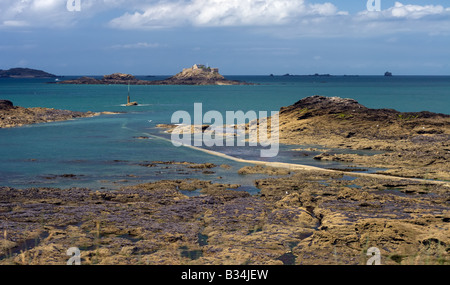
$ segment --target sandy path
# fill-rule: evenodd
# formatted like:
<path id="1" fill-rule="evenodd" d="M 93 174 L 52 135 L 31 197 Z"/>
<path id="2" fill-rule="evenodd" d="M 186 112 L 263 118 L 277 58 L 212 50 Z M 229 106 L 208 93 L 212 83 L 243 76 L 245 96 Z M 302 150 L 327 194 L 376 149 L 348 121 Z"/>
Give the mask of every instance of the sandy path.
<path id="1" fill-rule="evenodd" d="M 325 172 L 340 173 L 352 176 L 373 178 L 382 179 L 399 180 L 403 180 L 422 183 L 443 185 L 450 188 L 450 183 L 445 181 L 427 180 L 428 179 L 402 177 L 370 173 L 362 173 L 348 172 L 317 167 L 305 165 L 288 163 L 278 162 L 272 162 L 253 160 L 240 159 L 235 157 L 218 152 L 209 150 L 194 146 L 184 145 L 184 147 L 190 148 L 199 151 L 212 155 L 226 159 L 238 162 L 259 165 L 281 168 L 286 168 L 291 170 L 312 171 L 320 171 Z M 157 139 L 161 139 L 166 141 L 171 142 L 171 140 L 161 137 L 153 135 L 146 133 L 146 135 Z"/>

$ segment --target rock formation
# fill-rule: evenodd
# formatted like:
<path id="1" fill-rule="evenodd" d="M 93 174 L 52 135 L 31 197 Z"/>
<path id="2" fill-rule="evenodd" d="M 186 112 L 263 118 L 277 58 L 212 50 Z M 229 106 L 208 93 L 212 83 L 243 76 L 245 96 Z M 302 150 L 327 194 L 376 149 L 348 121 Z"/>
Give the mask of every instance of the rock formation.
<path id="1" fill-rule="evenodd" d="M 14 108 L 14 106 L 12 102 L 8 100 L 0 100 L 0 110 L 8 110 Z"/>
<path id="2" fill-rule="evenodd" d="M 102 79 L 98 79 L 90 77 L 82 77 L 77 79 L 54 82 L 57 84 L 76 84 L 97 85 L 129 85 L 127 84 L 134 85 L 146 85 L 151 81 L 140 80 L 136 79 L 133 75 L 120 73 L 113 73 L 115 74 L 105 75 Z"/>
<path id="3" fill-rule="evenodd" d="M 216 68 L 212 68 L 197 64 L 190 68 L 183 69 L 183 71 L 165 80 L 164 84 L 177 85 L 239 85 L 244 83 L 236 81 L 232 81 L 225 79 L 225 77 L 219 74 L 219 70 Z"/>
<path id="4" fill-rule="evenodd" d="M 7 100 L 0 100 L 0 128 L 8 128 L 15 127 L 32 124 L 68 120 L 85 117 L 90 117 L 94 116 L 99 115 L 98 113 L 88 112 L 79 112 L 64 110 L 60 110 L 45 108 L 27 108 L 16 106 L 14 106 L 12 102 Z"/>
<path id="5" fill-rule="evenodd" d="M 154 81 L 136 79 L 133 75 L 127 74 L 116 73 L 109 75 L 105 75 L 102 79 L 98 79 L 87 77 L 83 77 L 73 80 L 67 80 L 54 83 L 59 84 L 119 84 L 142 85 L 250 85 L 250 83 L 227 79 L 223 76 L 219 74 L 219 70 L 216 68 L 211 68 L 200 65 L 194 65 L 193 67 L 184 69 L 183 71 L 169 78 L 162 80 L 152 80 Z"/>
<path id="6" fill-rule="evenodd" d="M 450 159 L 450 153 L 446 150 L 450 149 L 450 115 L 427 112 L 401 112 L 390 109 L 370 109 L 353 100 L 334 97 L 312 96 L 301 100 L 291 106 L 280 108 L 280 142 L 288 144 L 309 145 L 321 145 L 328 148 L 339 148 L 359 150 L 370 150 L 385 151 L 386 153 L 374 155 L 338 154 L 333 153 L 319 156 L 316 159 L 358 163 L 366 167 L 392 168 L 386 173 L 410 177 L 423 177 L 449 180 L 448 163 Z"/>

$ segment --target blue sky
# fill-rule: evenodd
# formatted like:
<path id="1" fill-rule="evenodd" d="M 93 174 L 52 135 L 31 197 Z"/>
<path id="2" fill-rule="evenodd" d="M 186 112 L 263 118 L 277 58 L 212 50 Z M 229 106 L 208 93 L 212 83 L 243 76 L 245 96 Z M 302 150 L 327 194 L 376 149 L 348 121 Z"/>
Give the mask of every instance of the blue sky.
<path id="1" fill-rule="evenodd" d="M 138 75 L 172 75 L 197 62 L 220 68 L 223 75 L 310 74 L 317 73 L 375 75 L 390 71 L 395 74 L 412 75 L 450 75 L 450 2 L 445 1 L 405 0 L 400 1 L 380 0 L 381 11 L 367 11 L 367 0 L 329 1 L 305 0 L 72 0 L 81 2 L 81 11 L 68 11 L 67 0 L 1 0 L 0 5 L 0 68 L 25 67 L 40 69 L 59 75 L 100 75 L 120 72 Z"/>

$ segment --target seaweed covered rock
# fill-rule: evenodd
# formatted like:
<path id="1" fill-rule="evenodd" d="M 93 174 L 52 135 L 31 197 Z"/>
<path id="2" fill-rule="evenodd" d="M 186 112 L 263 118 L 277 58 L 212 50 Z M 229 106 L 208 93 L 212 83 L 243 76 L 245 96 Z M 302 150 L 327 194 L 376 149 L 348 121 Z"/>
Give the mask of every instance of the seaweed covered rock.
<path id="1" fill-rule="evenodd" d="M 8 110 L 14 108 L 14 106 L 12 102 L 8 100 L 0 100 L 0 110 Z"/>

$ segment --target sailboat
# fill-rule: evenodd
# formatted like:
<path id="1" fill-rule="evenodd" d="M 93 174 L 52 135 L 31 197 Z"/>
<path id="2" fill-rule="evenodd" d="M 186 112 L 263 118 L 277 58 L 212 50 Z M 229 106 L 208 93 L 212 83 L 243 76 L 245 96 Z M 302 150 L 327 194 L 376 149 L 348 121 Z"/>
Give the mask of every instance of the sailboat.
<path id="1" fill-rule="evenodd" d="M 131 102 L 130 99 L 130 82 L 128 82 L 128 91 L 127 102 L 126 106 L 136 106 L 139 104 L 136 102 Z"/>

